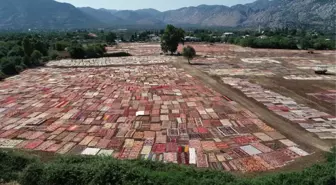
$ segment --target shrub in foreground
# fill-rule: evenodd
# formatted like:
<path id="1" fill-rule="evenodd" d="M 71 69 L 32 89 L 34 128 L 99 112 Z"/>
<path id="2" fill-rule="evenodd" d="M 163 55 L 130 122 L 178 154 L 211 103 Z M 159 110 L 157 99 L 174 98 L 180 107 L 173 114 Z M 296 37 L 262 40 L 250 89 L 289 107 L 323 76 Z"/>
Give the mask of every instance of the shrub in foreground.
<path id="1" fill-rule="evenodd" d="M 264 175 L 254 178 L 239 178 L 231 174 L 207 169 L 199 169 L 191 167 L 140 160 L 124 161 L 117 160 L 110 157 L 89 156 L 66 156 L 56 157 L 54 160 L 44 163 L 34 158 L 13 152 L 0 152 L 0 182 L 19 181 L 21 185 L 104 185 L 109 184 L 118 185 L 131 185 L 135 184 L 144 185 L 193 185 L 197 184 L 206 185 L 299 185 L 334 185 L 336 182 L 335 172 L 336 168 L 335 157 L 335 153 L 328 153 L 327 159 L 325 163 L 317 164 L 301 171 L 295 172 L 277 173 L 269 175 Z"/>
<path id="2" fill-rule="evenodd" d="M 30 156 L 26 156 L 22 154 L 14 152 L 12 152 L 0 151 L 0 182 L 8 182 L 13 180 L 17 180 L 23 169 L 24 169 L 29 165 L 34 163 L 38 160 Z"/>

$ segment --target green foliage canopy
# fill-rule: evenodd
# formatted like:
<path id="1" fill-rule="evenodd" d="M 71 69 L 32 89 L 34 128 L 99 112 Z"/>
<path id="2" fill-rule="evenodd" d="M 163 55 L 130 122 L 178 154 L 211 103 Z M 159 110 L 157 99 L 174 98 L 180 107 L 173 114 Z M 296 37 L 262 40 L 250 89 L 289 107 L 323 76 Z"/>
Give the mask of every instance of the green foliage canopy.
<path id="1" fill-rule="evenodd" d="M 252 178 L 238 177 L 226 172 L 215 171 L 208 169 L 199 169 L 191 167 L 140 160 L 127 160 L 123 161 L 114 159 L 110 157 L 94 156 L 60 156 L 48 162 L 44 163 L 33 157 L 14 152 L 6 152 L 0 151 L 0 182 L 18 181 L 22 185 L 42 185 L 46 184 L 63 185 L 83 185 L 81 184 L 96 185 L 114 184 L 125 185 L 135 184 L 144 185 L 193 185 L 197 184 L 208 185 L 309 185 L 334 185 L 336 181 L 335 169 L 336 171 L 335 149 L 326 154 L 326 161 L 312 166 L 300 171 L 288 172 L 280 172 L 267 175 L 262 175 Z"/>
<path id="2" fill-rule="evenodd" d="M 115 33 L 114 32 L 110 32 L 106 35 L 106 39 L 105 39 L 108 44 L 114 44 L 116 39 L 117 39 L 117 37 Z"/>
<path id="3" fill-rule="evenodd" d="M 69 49 L 69 53 L 71 57 L 72 58 L 77 59 L 81 59 L 85 58 L 85 51 L 83 47 L 78 45 L 73 45 L 75 46 L 71 46 Z"/>
<path id="4" fill-rule="evenodd" d="M 177 51 L 178 45 L 181 41 L 182 43 L 184 38 L 185 32 L 181 28 L 177 28 L 172 25 L 167 25 L 167 26 L 162 36 L 161 41 L 161 48 L 165 53 L 169 51 L 172 54 Z"/>
<path id="5" fill-rule="evenodd" d="M 41 64 L 43 55 L 40 51 L 36 50 L 34 50 L 31 56 L 31 60 L 33 64 L 37 66 Z"/>

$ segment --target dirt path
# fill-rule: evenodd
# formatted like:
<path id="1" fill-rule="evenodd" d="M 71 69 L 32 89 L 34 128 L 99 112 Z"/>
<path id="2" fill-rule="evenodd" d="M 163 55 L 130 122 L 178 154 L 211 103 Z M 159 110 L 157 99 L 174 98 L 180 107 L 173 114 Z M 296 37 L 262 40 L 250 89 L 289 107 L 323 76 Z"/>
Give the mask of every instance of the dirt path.
<path id="1" fill-rule="evenodd" d="M 172 64 L 178 68 L 183 68 L 187 72 L 194 77 L 199 79 L 210 87 L 223 95 L 230 97 L 230 98 L 243 106 L 255 114 L 261 119 L 280 132 L 289 138 L 294 140 L 299 144 L 303 146 L 308 147 L 311 149 L 317 149 L 325 151 L 329 151 L 332 146 L 333 145 L 317 138 L 312 134 L 305 131 L 295 126 L 290 122 L 285 120 L 270 112 L 270 111 L 254 102 L 250 99 L 246 97 L 243 93 L 239 93 L 228 86 L 221 83 L 215 79 L 191 65 L 189 65 L 181 59 L 176 59 L 181 60 Z"/>

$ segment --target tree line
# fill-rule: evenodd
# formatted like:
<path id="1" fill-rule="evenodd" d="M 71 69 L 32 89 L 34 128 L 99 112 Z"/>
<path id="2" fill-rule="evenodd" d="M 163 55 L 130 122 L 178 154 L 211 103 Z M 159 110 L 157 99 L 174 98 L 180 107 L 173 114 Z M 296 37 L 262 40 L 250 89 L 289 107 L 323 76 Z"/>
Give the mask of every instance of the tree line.
<path id="1" fill-rule="evenodd" d="M 304 30 L 283 28 L 284 29 L 269 29 L 254 31 L 255 30 L 250 30 L 227 32 L 215 30 L 197 29 L 193 30 L 185 31 L 180 28 L 176 28 L 169 24 L 162 34 L 161 38 L 161 43 L 162 49 L 165 52 L 172 49 L 175 50 L 175 48 L 167 48 L 163 46 L 167 45 L 172 45 L 168 42 L 176 43 L 176 40 L 183 44 L 186 40 L 187 41 L 185 36 L 189 36 L 189 38 L 196 38 L 191 42 L 207 42 L 212 43 L 219 42 L 240 45 L 244 47 L 260 48 L 281 49 L 301 49 L 308 50 L 306 49 L 327 50 L 334 50 L 336 46 L 336 37 L 334 33 L 325 33 L 314 31 L 308 31 Z M 163 45 L 162 41 L 166 43 Z"/>
<path id="2" fill-rule="evenodd" d="M 244 47 L 260 48 L 283 49 L 305 49 L 327 50 L 331 50 L 335 49 L 335 33 L 326 33 L 315 31 L 311 31 L 296 29 L 290 29 L 286 28 L 280 29 L 272 29 L 266 28 L 265 30 L 255 31 L 245 31 L 233 32 L 233 34 L 223 38 L 223 42 L 240 45 Z"/>
<path id="3" fill-rule="evenodd" d="M 200 42 L 222 42 L 240 45 L 244 47 L 261 48 L 286 49 L 315 49 L 319 50 L 330 49 L 335 49 L 335 33 L 326 33 L 296 29 L 287 29 L 289 28 L 277 29 L 249 30 L 233 31 L 228 34 L 223 30 L 203 29 L 191 29 L 186 31 L 181 28 L 174 27 L 173 25 L 167 25 L 166 29 L 162 30 L 150 30 L 138 31 L 130 30 L 123 32 L 82 30 L 63 32 L 36 32 L 16 33 L 6 32 L 0 33 L 0 79 L 20 73 L 24 69 L 43 65 L 46 61 L 65 58 L 72 58 L 76 59 L 124 56 L 131 55 L 127 53 L 117 53 L 107 54 L 105 48 L 106 46 L 115 44 L 120 40 L 124 42 L 150 41 L 150 35 L 161 36 L 161 47 L 163 52 L 172 54 L 177 52 L 178 44 L 184 44 L 186 36 L 199 38 Z M 189 61 L 197 54 L 189 47 L 182 53 Z"/>
<path id="4" fill-rule="evenodd" d="M 238 37 L 230 36 L 226 41 L 228 43 L 240 45 L 244 47 L 259 48 L 282 49 L 303 49 L 308 50 L 306 49 L 325 50 L 334 50 L 335 48 L 335 41 L 330 40 L 321 38 L 312 39 L 312 38 L 300 38 L 288 37 L 278 36 L 266 37 L 262 36 L 256 37 L 251 36 L 245 37 Z"/>
<path id="5" fill-rule="evenodd" d="M 326 153 L 324 161 L 299 171 L 283 172 L 279 172 L 266 175 L 261 175 L 253 178 L 241 177 L 225 172 L 178 165 L 174 164 L 167 164 L 143 160 L 117 160 L 107 156 L 58 156 L 45 162 L 35 156 L 9 151 L 0 151 L 0 183 L 17 181 L 22 185 L 43 185 L 47 184 L 60 185 L 103 185 L 110 184 L 129 185 L 133 184 L 144 185 L 193 185 L 197 184 L 206 185 L 335 185 L 336 181 L 335 171 L 336 171 L 335 147 L 330 152 Z"/>
<path id="6" fill-rule="evenodd" d="M 114 45 L 117 38 L 116 34 L 112 32 L 98 32 L 95 34 L 83 31 L 79 31 L 77 32 L 52 32 L 30 33 L 0 33 L 0 80 L 12 75 L 15 75 L 28 68 L 43 66 L 47 61 L 65 58 L 81 59 L 88 58 L 96 58 L 103 57 L 106 52 L 105 47 L 108 45 Z"/>
<path id="7" fill-rule="evenodd" d="M 19 73 L 25 69 L 40 66 L 44 64 L 45 62 L 49 60 L 49 56 L 48 49 L 49 45 L 41 39 L 27 36 L 20 40 L 0 41 L 0 80 L 8 76 L 14 75 Z"/>

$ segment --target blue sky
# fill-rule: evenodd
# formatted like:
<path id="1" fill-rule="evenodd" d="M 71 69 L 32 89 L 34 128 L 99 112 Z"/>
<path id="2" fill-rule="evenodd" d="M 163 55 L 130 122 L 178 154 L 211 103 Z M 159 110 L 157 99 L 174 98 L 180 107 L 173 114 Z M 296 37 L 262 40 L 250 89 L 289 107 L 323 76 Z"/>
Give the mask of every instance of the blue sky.
<path id="1" fill-rule="evenodd" d="M 192 6 L 196 6 L 201 4 L 218 5 L 224 5 L 231 6 L 237 4 L 243 4 L 255 1 L 256 0 L 56 0 L 62 2 L 66 2 L 72 4 L 77 7 L 83 7 L 87 6 L 95 8 L 102 8 L 111 9 L 126 10 L 124 9 L 130 10 L 148 8 L 154 8 L 162 11 L 167 10 L 175 9 L 183 7 Z"/>

